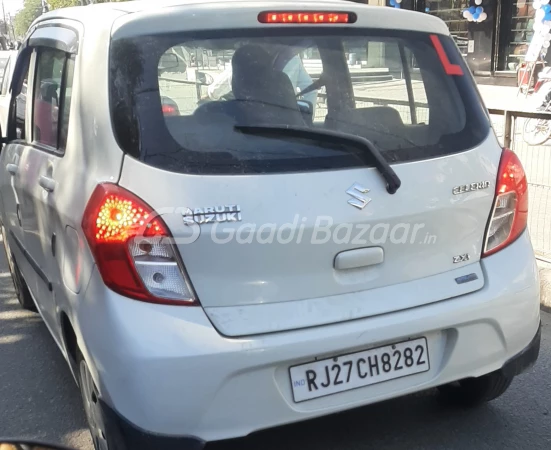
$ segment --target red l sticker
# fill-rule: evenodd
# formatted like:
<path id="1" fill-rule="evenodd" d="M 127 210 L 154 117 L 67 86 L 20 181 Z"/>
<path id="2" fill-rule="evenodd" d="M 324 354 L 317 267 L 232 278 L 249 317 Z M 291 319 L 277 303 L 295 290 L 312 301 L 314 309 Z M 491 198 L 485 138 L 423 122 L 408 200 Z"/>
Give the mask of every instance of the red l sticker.
<path id="1" fill-rule="evenodd" d="M 430 38 L 440 60 L 447 75 L 455 75 L 462 76 L 463 72 L 460 66 L 456 64 L 452 64 L 449 60 L 441 43 L 437 35 L 430 35 Z"/>

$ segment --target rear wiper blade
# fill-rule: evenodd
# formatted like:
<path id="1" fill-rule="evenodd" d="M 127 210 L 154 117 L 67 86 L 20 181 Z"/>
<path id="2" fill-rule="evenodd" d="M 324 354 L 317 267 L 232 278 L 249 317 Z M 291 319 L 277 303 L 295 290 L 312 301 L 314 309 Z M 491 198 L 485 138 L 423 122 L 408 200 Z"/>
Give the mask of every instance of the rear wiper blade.
<path id="1" fill-rule="evenodd" d="M 374 143 L 363 137 L 331 130 L 314 130 L 306 127 L 294 126 L 246 126 L 236 125 L 234 129 L 242 133 L 252 135 L 257 135 L 269 138 L 283 138 L 287 137 L 307 139 L 333 144 L 348 145 L 358 148 L 365 157 L 365 150 L 372 156 L 373 164 L 386 181 L 386 189 L 389 194 L 394 194 L 401 185 L 401 180 L 383 156 Z"/>

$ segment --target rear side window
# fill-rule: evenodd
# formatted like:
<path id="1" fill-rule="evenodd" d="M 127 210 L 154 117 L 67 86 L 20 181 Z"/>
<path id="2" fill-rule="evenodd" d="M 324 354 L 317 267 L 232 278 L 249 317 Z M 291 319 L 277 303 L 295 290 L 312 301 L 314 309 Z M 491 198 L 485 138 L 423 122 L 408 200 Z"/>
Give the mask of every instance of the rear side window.
<path id="1" fill-rule="evenodd" d="M 66 143 L 69 118 L 72 84 L 74 69 L 74 58 L 63 51 L 50 48 L 40 48 L 37 52 L 37 57 L 33 103 L 33 141 L 52 148 L 63 150 Z"/>
<path id="2" fill-rule="evenodd" d="M 259 32 L 250 32 L 241 36 L 208 33 L 148 36 L 113 41 L 111 47 L 110 76 L 111 110 L 118 140 L 124 151 L 147 164 L 171 171 L 202 174 L 237 174 L 327 170 L 365 165 L 343 145 L 329 145 L 322 139 L 298 139 L 280 135 L 268 137 L 240 133 L 236 125 L 250 126 L 305 127 L 315 130 L 331 130 L 368 139 L 378 147 L 389 162 L 406 162 L 436 157 L 467 150 L 480 143 L 488 134 L 490 125 L 468 71 L 451 38 L 414 32 L 332 28 L 313 36 L 297 28 L 292 28 L 266 38 Z"/>

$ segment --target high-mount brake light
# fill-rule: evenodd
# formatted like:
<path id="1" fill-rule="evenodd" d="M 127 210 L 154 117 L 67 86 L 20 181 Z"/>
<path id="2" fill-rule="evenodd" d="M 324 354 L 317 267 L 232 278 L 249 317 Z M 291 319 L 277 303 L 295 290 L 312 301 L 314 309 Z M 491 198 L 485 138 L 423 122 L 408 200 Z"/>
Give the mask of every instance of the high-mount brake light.
<path id="1" fill-rule="evenodd" d="M 268 11 L 259 14 L 258 19 L 260 23 L 269 24 L 335 24 L 352 23 L 356 22 L 357 17 L 354 13 L 346 12 L 324 11 Z"/>

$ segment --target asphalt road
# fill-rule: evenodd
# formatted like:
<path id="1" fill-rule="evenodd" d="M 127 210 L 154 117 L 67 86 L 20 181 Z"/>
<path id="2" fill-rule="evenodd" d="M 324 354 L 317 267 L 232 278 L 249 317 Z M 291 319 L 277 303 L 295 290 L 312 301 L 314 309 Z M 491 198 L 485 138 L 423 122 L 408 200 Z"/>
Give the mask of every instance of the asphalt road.
<path id="1" fill-rule="evenodd" d="M 409 450 L 444 449 L 448 450 L 521 449 L 551 449 L 551 315 L 543 312 L 543 339 L 539 362 L 530 372 L 516 379 L 507 394 L 492 403 L 474 410 L 458 410 L 441 405 L 434 391 L 373 405 L 337 415 L 259 433 L 245 439 L 211 445 L 208 449 L 221 450 L 365 450 L 370 449 Z M 92 450 L 92 445 L 86 427 L 78 390 L 62 357 L 48 331 L 38 316 L 21 310 L 15 298 L 3 251 L 0 249 L 0 436 L 37 438 L 56 443 L 63 443 L 80 450 Z"/>

